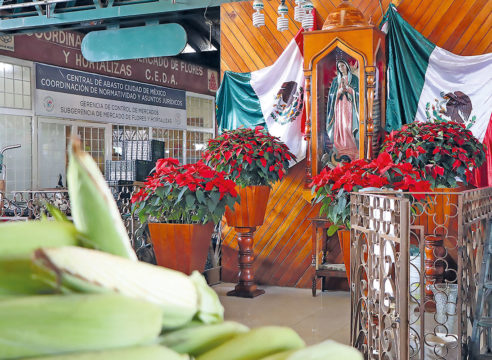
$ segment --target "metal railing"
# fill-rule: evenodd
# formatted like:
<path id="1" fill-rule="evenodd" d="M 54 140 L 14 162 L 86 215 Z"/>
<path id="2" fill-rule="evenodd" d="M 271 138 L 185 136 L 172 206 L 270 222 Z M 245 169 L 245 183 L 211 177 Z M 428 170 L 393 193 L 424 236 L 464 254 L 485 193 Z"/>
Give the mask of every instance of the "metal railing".
<path id="1" fill-rule="evenodd" d="M 71 211 L 68 190 L 59 190 L 14 191 L 7 194 L 0 192 L 0 221 L 22 221 L 39 219 L 43 214 L 48 214 L 46 207 L 46 202 L 61 210 L 67 217 L 71 218 Z M 145 251 L 148 246 L 147 226 L 141 224 L 136 215 L 132 216 L 131 211 L 131 196 L 138 191 L 138 187 L 133 185 L 111 185 L 110 187 L 132 244 L 137 253 Z"/>
<path id="2" fill-rule="evenodd" d="M 460 359 L 468 357 L 468 339 L 471 333 L 479 269 L 481 262 L 487 220 L 492 217 L 492 187 L 453 193 L 447 192 L 422 193 L 428 200 L 419 203 L 401 193 L 353 193 L 351 197 L 351 344 L 363 352 L 366 359 Z"/>
<path id="3" fill-rule="evenodd" d="M 7 194 L 0 192 L 0 223 L 3 221 L 24 221 L 40 219 L 43 213 L 49 215 L 46 206 L 47 202 L 59 209 L 70 219 L 71 217 L 71 211 L 68 191 L 61 189 L 51 190 L 14 191 Z M 111 191 L 115 200 L 132 245 L 137 254 L 138 258 L 143 261 L 155 264 L 156 261 L 151 242 L 147 224 L 141 224 L 136 214 L 132 215 L 131 210 L 131 196 L 139 190 L 139 186 L 133 185 L 108 185 Z M 215 267 L 220 267 L 221 247 L 221 231 L 220 226 L 216 226 L 213 236 L 213 244 L 209 258 L 211 263 L 207 263 L 206 270 Z"/>

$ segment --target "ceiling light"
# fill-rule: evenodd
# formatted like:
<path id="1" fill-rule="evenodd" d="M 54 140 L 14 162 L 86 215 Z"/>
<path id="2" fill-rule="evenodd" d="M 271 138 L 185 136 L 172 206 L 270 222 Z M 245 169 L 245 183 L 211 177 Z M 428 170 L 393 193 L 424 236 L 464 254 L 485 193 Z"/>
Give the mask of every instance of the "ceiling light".
<path id="1" fill-rule="evenodd" d="M 182 52 L 180 53 L 196 53 L 196 51 L 188 44 L 186 44 L 186 46 Z"/>

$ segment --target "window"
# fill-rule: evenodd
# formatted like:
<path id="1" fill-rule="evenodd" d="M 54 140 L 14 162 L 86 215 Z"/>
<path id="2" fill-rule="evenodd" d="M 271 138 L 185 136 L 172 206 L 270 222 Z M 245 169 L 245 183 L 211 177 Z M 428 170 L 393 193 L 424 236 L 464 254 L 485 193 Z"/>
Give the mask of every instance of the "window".
<path id="1" fill-rule="evenodd" d="M 77 133 L 81 139 L 83 150 L 89 153 L 94 159 L 103 174 L 104 174 L 105 164 L 105 128 L 96 126 L 77 126 Z"/>
<path id="2" fill-rule="evenodd" d="M 206 97 L 195 95 L 187 95 L 187 124 L 188 128 L 186 132 L 186 163 L 193 163 L 199 160 L 207 144 L 209 139 L 213 138 L 215 134 L 214 117 L 214 99 L 210 97 Z"/>
<path id="3" fill-rule="evenodd" d="M 32 109 L 31 98 L 31 68 L 27 66 L 22 66 L 4 62 L 0 62 L 0 107 L 20 109 Z"/>
<path id="4" fill-rule="evenodd" d="M 170 130 L 166 129 L 152 128 L 152 139 L 164 141 L 165 145 L 165 149 L 166 157 L 170 157 L 175 158 L 182 162 L 184 161 L 183 150 L 183 130 Z"/>
<path id="5" fill-rule="evenodd" d="M 123 160 L 123 142 L 130 140 L 149 140 L 150 134 L 150 129 L 146 127 L 131 126 L 119 125 L 112 125 L 112 160 L 118 161 L 119 160 Z"/>
<path id="6" fill-rule="evenodd" d="M 213 137 L 212 133 L 199 132 L 195 131 L 187 131 L 187 136 L 186 140 L 187 148 L 187 163 L 193 163 L 198 161 L 201 157 L 203 151 L 207 145 L 209 139 Z"/>
<path id="7" fill-rule="evenodd" d="M 196 127 L 200 128 L 213 130 L 213 120 L 214 112 L 213 110 L 214 100 L 209 98 L 205 98 L 193 96 L 187 96 L 187 125 L 190 127 Z"/>
<path id="8" fill-rule="evenodd" d="M 165 142 L 165 156 L 178 159 L 182 163 L 192 163 L 198 161 L 209 139 L 213 138 L 215 133 L 214 118 L 214 99 L 210 96 L 187 94 L 187 130 L 155 128 L 121 125 L 112 125 L 112 160 L 123 160 L 123 141 L 134 140 L 159 140 Z"/>
<path id="9" fill-rule="evenodd" d="M 50 188 L 54 188 L 58 186 L 66 187 L 66 173 L 68 162 L 68 156 L 67 152 L 72 126 L 61 122 L 39 119 L 38 124 L 38 176 L 39 188 L 43 189 Z"/>
<path id="10" fill-rule="evenodd" d="M 23 116 L 0 114 L 0 149 L 6 146 L 11 145 L 20 144 L 21 148 L 9 150 L 4 153 L 4 163 L 6 167 L 6 192 L 17 190 L 27 190 L 31 188 L 31 117 Z M 5 174 L 1 173 L 0 178 L 1 180 Z"/>

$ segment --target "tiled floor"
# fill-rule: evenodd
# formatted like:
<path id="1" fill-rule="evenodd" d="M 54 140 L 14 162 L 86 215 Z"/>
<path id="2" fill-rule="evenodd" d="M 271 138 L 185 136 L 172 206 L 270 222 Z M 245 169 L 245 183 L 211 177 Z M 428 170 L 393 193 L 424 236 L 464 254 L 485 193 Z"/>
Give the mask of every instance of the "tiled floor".
<path id="1" fill-rule="evenodd" d="M 310 345 L 327 339 L 331 339 L 344 344 L 349 344 L 350 314 L 350 293 L 341 291 L 317 293 L 317 297 L 312 297 L 311 290 L 268 286 L 261 286 L 267 293 L 253 299 L 248 299 L 226 296 L 227 291 L 232 290 L 235 284 L 221 283 L 213 287 L 218 294 L 225 309 L 225 319 L 237 321 L 251 327 L 266 325 L 282 325 L 291 327 Z"/>

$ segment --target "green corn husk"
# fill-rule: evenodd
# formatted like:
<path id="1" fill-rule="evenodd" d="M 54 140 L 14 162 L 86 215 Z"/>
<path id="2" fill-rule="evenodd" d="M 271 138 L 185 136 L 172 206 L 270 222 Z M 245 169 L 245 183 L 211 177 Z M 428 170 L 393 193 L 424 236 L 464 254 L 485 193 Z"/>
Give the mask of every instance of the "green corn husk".
<path id="1" fill-rule="evenodd" d="M 42 270 L 54 272 L 58 278 L 60 283 L 66 287 L 79 292 L 103 292 L 114 291 L 127 296 L 141 298 L 159 305 L 163 308 L 163 328 L 168 329 L 176 328 L 185 325 L 196 315 L 200 320 L 201 304 L 209 304 L 205 307 L 208 312 L 204 319 L 222 319 L 223 309 L 215 292 L 208 292 L 202 288 L 204 283 L 198 285 L 183 273 L 142 262 L 132 261 L 116 256 L 98 251 L 76 247 L 62 247 L 64 248 L 40 249 L 35 252 L 34 259 L 35 264 Z M 215 316 L 213 316 L 210 304 L 216 304 Z"/>
<path id="2" fill-rule="evenodd" d="M 15 257 L 4 258 L 0 258 L 0 297 L 9 296 L 14 296 L 38 294 L 46 294 L 54 292 L 53 287 L 49 285 L 44 281 L 38 278 L 33 273 L 31 256 L 13 256 Z"/>
<path id="3" fill-rule="evenodd" d="M 197 357 L 197 360 L 257 360 L 276 353 L 284 351 L 298 349 L 305 346 L 304 342 L 295 331 L 287 327 L 273 326 L 266 326 L 251 330 L 249 332 L 233 338 L 219 346 Z"/>
<path id="4" fill-rule="evenodd" d="M 183 354 L 187 353 L 194 356 L 200 355 L 212 349 L 233 338 L 249 331 L 248 327 L 239 323 L 231 321 L 226 321 L 218 324 L 196 326 L 192 326 L 166 333 L 160 337 L 159 343 L 176 351 Z"/>
<path id="5" fill-rule="evenodd" d="M 0 297 L 6 297 L 22 295 L 52 293 L 53 289 L 44 282 L 35 277 L 32 270 L 32 266 L 31 257 L 35 249 L 45 246 L 52 247 L 57 247 L 73 245 L 77 245 L 78 241 L 78 233 L 72 223 L 61 221 L 55 221 L 41 220 L 43 221 L 11 222 L 0 225 Z"/>
<path id="6" fill-rule="evenodd" d="M 197 271 L 193 271 L 189 278 L 193 283 L 197 291 L 198 299 L 198 311 L 196 317 L 196 319 L 206 324 L 211 324 L 223 321 L 224 317 L 224 309 L 217 294 L 215 292 L 208 284 L 204 276 Z"/>
<path id="7" fill-rule="evenodd" d="M 41 247 L 57 247 L 62 246 L 77 245 L 78 241 L 78 234 L 76 229 L 73 224 L 66 222 L 42 220 L 44 221 L 10 222 L 0 225 L 0 258 L 6 258 L 14 256 L 28 256 L 35 250 Z"/>
<path id="8" fill-rule="evenodd" d="M 261 359 L 262 360 L 321 360 L 332 359 L 355 360 L 362 360 L 363 358 L 361 353 L 354 348 L 346 345 L 340 344 L 332 340 L 328 340 L 299 350 L 293 350 L 275 354 Z"/>
<path id="9" fill-rule="evenodd" d="M 84 234 L 96 249 L 137 261 L 136 255 L 130 244 L 130 240 L 113 197 L 97 165 L 89 154 L 81 150 L 79 140 L 73 138 L 67 175 L 68 186 L 73 220 L 77 229 Z"/>
<path id="10" fill-rule="evenodd" d="M 160 360 L 158 359 L 167 360 L 188 360 L 191 358 L 187 355 L 180 354 L 163 346 L 153 345 L 151 346 L 135 347 L 101 351 L 66 354 L 42 357 L 26 358 L 23 360 Z"/>
<path id="11" fill-rule="evenodd" d="M 133 346 L 146 345 L 155 341 L 161 329 L 162 308 L 145 301 L 131 298 L 116 294 L 103 294 L 81 295 L 47 295 L 16 298 L 0 301 L 0 358 L 5 359 L 40 356 L 81 351 L 91 351 Z"/>

